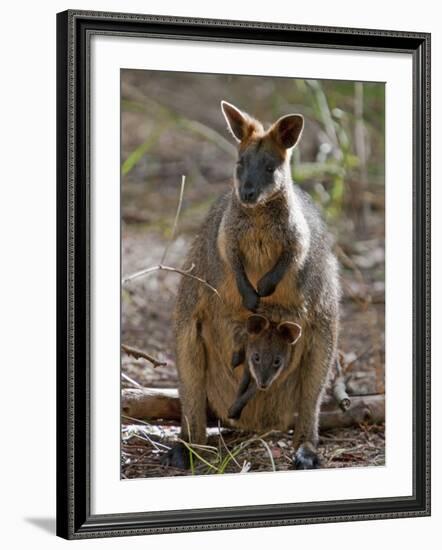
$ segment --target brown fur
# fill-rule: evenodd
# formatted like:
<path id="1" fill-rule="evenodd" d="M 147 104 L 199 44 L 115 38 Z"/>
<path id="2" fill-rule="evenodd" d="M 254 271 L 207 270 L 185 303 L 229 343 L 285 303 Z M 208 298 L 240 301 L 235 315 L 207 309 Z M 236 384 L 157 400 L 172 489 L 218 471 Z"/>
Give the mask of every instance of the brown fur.
<path id="1" fill-rule="evenodd" d="M 238 326 L 238 331 L 234 330 L 236 350 L 232 357 L 232 365 L 235 369 L 243 362 L 242 377 L 235 400 L 229 410 L 229 417 L 238 421 L 245 406 L 254 398 L 257 390 L 270 391 L 268 390 L 290 365 L 293 347 L 299 339 L 302 332 L 301 328 L 297 323 L 291 322 L 273 323 L 263 316 L 254 314 L 247 319 L 247 323 Z"/>
<path id="2" fill-rule="evenodd" d="M 287 159 L 282 182 L 274 196 L 252 208 L 243 208 L 235 189 L 220 198 L 211 209 L 188 254 L 185 267 L 195 264 L 194 274 L 202 277 L 218 289 L 221 300 L 205 286 L 190 278 L 181 278 L 176 308 L 177 359 L 183 415 L 182 436 L 197 443 L 204 443 L 206 436 L 205 402 L 224 423 L 229 424 L 228 410 L 235 397 L 242 373 L 231 369 L 230 360 L 234 345 L 234 323 L 244 322 L 249 313 L 243 306 L 232 265 L 232 254 L 240 254 L 248 277 L 254 288 L 275 263 L 283 250 L 289 248 L 293 254 L 291 264 L 272 295 L 260 299 L 259 311 L 273 321 L 292 320 L 301 324 L 303 336 L 294 348 L 289 367 L 275 380 L 270 392 L 258 392 L 234 425 L 242 429 L 260 432 L 272 429 L 287 430 L 297 412 L 294 440 L 296 446 L 305 443 L 314 447 L 317 443 L 318 412 L 329 370 L 335 356 L 337 343 L 339 286 L 336 261 L 332 253 L 326 229 L 310 199 L 291 182 Z M 256 137 L 254 132 L 239 146 L 247 148 Z M 275 141 L 272 129 L 259 138 Z"/>

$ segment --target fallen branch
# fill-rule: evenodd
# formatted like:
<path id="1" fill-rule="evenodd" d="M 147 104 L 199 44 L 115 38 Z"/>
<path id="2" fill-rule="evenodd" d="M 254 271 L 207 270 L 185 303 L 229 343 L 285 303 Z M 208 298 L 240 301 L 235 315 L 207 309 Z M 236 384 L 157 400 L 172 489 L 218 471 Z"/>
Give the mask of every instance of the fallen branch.
<path id="1" fill-rule="evenodd" d="M 122 389 L 122 414 L 137 419 L 148 419 L 152 421 L 166 421 L 181 422 L 181 407 L 177 389 L 144 388 L 140 389 Z M 320 426 L 322 430 L 341 427 L 347 427 L 367 422 L 375 424 L 384 422 L 385 416 L 385 395 L 352 396 L 349 408 L 344 412 L 336 406 L 334 400 L 325 401 L 321 409 L 320 418 Z M 209 410 L 208 417 L 209 424 L 217 421 Z"/>
<path id="2" fill-rule="evenodd" d="M 148 361 L 152 364 L 154 368 L 167 365 L 167 363 L 160 361 L 143 351 L 126 345 L 121 343 L 121 349 L 128 355 L 138 359 L 142 358 Z"/>
<path id="3" fill-rule="evenodd" d="M 140 419 L 148 418 L 157 420 L 159 419 L 173 421 L 179 421 L 181 418 L 181 407 L 177 389 L 162 389 L 152 388 L 130 389 L 122 389 L 122 399 L 121 406 L 123 415 L 129 417 Z"/>
<path id="4" fill-rule="evenodd" d="M 320 426 L 321 430 L 325 430 L 333 428 L 343 428 L 367 423 L 374 424 L 379 424 L 385 421 L 385 394 L 374 394 L 376 395 L 356 396 L 351 395 L 351 403 L 349 408 L 344 412 L 335 406 L 334 402 L 327 402 L 323 404 L 320 415 Z"/>

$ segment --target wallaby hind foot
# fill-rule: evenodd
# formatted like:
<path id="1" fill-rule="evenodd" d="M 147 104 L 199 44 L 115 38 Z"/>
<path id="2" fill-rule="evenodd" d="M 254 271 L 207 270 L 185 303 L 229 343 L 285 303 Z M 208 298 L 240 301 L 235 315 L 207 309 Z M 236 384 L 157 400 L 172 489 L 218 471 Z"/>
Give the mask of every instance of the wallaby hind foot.
<path id="1" fill-rule="evenodd" d="M 176 443 L 161 459 L 161 464 L 166 467 L 171 467 L 186 470 L 190 468 L 190 464 L 189 451 L 183 443 Z"/>
<path id="2" fill-rule="evenodd" d="M 320 460 L 316 451 L 312 445 L 306 443 L 300 446 L 296 452 L 293 457 L 293 462 L 295 469 L 300 470 L 312 469 L 316 469 L 320 468 Z"/>

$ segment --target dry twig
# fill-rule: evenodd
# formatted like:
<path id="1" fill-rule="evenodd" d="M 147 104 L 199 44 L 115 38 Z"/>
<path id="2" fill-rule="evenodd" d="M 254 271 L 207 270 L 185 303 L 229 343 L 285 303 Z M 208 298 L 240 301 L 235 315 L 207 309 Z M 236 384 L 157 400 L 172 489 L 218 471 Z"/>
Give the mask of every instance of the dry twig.
<path id="1" fill-rule="evenodd" d="M 171 236 L 164 250 L 160 263 L 160 265 L 164 265 L 167 254 L 172 243 L 175 237 L 176 231 L 181 210 L 182 206 L 184 191 L 186 178 L 182 174 L 182 178 L 179 199 L 172 230 Z"/>
<path id="2" fill-rule="evenodd" d="M 132 384 L 134 387 L 138 388 L 142 388 L 141 384 L 129 377 L 126 373 L 122 372 L 121 371 L 121 376 L 128 382 Z"/>
<path id="3" fill-rule="evenodd" d="M 162 362 L 143 351 L 131 347 L 121 343 L 121 348 L 124 352 L 130 356 L 134 357 L 136 359 L 142 358 L 148 361 L 152 364 L 154 368 L 162 366 L 166 366 L 167 364 L 166 362 Z"/>
<path id="4" fill-rule="evenodd" d="M 135 273 L 124 278 L 122 282 L 124 284 L 135 279 L 139 277 L 163 270 L 164 271 L 175 272 L 193 279 L 205 285 L 221 299 L 221 297 L 218 292 L 216 288 L 211 285 L 205 280 L 197 276 L 192 274 L 191 272 L 195 267 L 194 263 L 188 270 L 184 270 L 177 268 L 166 266 L 160 264 L 160 265 L 155 266 L 141 270 Z"/>
<path id="5" fill-rule="evenodd" d="M 221 298 L 216 288 L 211 285 L 205 280 L 197 276 L 192 273 L 195 267 L 194 263 L 186 270 L 164 265 L 165 260 L 171 245 L 175 237 L 182 206 L 185 186 L 185 177 L 183 174 L 181 183 L 180 194 L 170 239 L 164 250 L 160 263 L 158 265 L 140 270 L 123 278 L 122 283 L 123 285 L 140 277 L 151 274 L 158 271 L 163 271 L 174 272 L 193 279 L 205 285 L 221 299 Z"/>

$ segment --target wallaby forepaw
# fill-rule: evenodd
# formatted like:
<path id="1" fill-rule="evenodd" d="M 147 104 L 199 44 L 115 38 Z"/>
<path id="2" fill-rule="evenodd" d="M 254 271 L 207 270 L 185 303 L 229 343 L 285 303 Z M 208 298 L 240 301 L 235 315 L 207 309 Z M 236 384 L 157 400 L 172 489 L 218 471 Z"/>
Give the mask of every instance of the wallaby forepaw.
<path id="1" fill-rule="evenodd" d="M 251 292 L 244 296 L 243 297 L 243 304 L 244 308 L 250 311 L 255 312 L 257 311 L 259 306 L 260 300 L 258 294 L 254 292 Z"/>
<path id="2" fill-rule="evenodd" d="M 234 405 L 230 407 L 228 411 L 228 418 L 232 420 L 239 420 L 241 415 L 242 410 L 238 410 L 238 408 Z"/>
<path id="3" fill-rule="evenodd" d="M 264 277 L 264 278 L 259 281 L 257 285 L 257 292 L 260 298 L 261 297 L 266 297 L 271 295 L 275 292 L 276 286 L 274 283 Z"/>
<path id="4" fill-rule="evenodd" d="M 232 368 L 236 368 L 237 367 L 243 363 L 245 359 L 245 353 L 244 349 L 240 349 L 240 350 L 235 351 L 232 353 L 231 364 Z"/>
<path id="5" fill-rule="evenodd" d="M 168 466 L 180 469 L 186 470 L 190 468 L 190 463 L 189 452 L 187 448 L 181 443 L 176 443 L 161 459 L 161 464 L 164 466 Z"/>
<path id="6" fill-rule="evenodd" d="M 298 449 L 293 457 L 293 462 L 296 470 L 317 469 L 320 467 L 320 461 L 318 456 L 316 452 L 309 446 L 305 445 L 301 445 Z"/>

